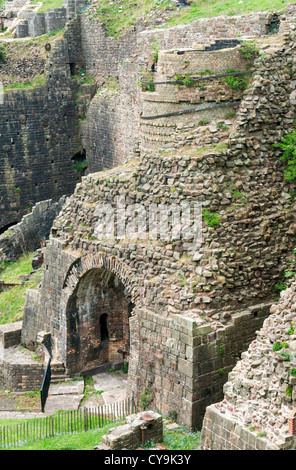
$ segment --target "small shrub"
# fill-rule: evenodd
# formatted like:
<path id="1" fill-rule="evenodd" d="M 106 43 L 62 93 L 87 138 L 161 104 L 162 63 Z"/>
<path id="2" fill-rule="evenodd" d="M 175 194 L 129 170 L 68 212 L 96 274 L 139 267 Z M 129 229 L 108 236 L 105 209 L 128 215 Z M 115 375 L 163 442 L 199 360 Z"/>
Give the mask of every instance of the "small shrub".
<path id="1" fill-rule="evenodd" d="M 220 224 L 221 219 L 220 216 L 216 213 L 212 213 L 209 211 L 205 209 L 202 212 L 202 216 L 208 226 L 213 228 Z"/>
<path id="2" fill-rule="evenodd" d="M 286 180 L 292 180 L 296 179 L 296 129 L 293 129 L 290 133 L 284 136 L 280 143 L 273 144 L 274 147 L 282 149 L 284 153 L 280 156 L 280 160 L 286 164 L 286 168 L 284 170 L 284 176 Z"/>
<path id="3" fill-rule="evenodd" d="M 224 78 L 229 87 L 234 90 L 240 90 L 242 91 L 246 89 L 248 85 L 248 82 L 247 75 L 241 75 L 243 76 L 236 75 L 232 75 Z M 231 73 L 238 72 L 240 71 L 234 70 L 228 70 L 227 73 Z"/>
<path id="4" fill-rule="evenodd" d="M 240 49 L 240 54 L 245 58 L 249 60 L 253 60 L 259 55 L 259 51 L 258 47 L 254 41 L 245 41 L 247 42 L 243 42 Z"/>
<path id="5" fill-rule="evenodd" d="M 284 348 L 288 348 L 288 344 L 285 342 L 280 342 L 282 343 L 275 342 L 277 343 L 274 343 L 272 350 L 275 352 L 279 351 Z"/>
<path id="6" fill-rule="evenodd" d="M 189 87 L 193 87 L 195 83 L 193 80 L 187 77 L 182 80 L 183 85 Z"/>
<path id="7" fill-rule="evenodd" d="M 0 46 L 0 62 L 3 63 L 5 62 L 5 59 L 4 46 Z"/>
<path id="8" fill-rule="evenodd" d="M 285 357 L 289 362 L 290 360 L 290 354 L 283 352 L 282 353 L 281 351 L 280 356 Z"/>
<path id="9" fill-rule="evenodd" d="M 177 417 L 177 412 L 174 410 L 170 410 L 168 416 L 168 418 L 174 421 L 176 421 Z"/>
<path id="10" fill-rule="evenodd" d="M 153 389 L 151 386 L 145 388 L 141 395 L 141 407 L 144 409 L 142 410 L 146 410 L 152 402 L 153 400 Z"/>
<path id="11" fill-rule="evenodd" d="M 290 368 L 290 374 L 294 377 L 296 377 L 296 368 L 292 368 L 291 370 Z"/>
<path id="12" fill-rule="evenodd" d="M 207 119 L 202 119 L 204 120 L 200 120 L 198 123 L 198 125 L 205 125 L 209 123 L 209 120 Z"/>
<path id="13" fill-rule="evenodd" d="M 287 333 L 290 335 L 293 335 L 295 330 L 295 325 L 293 321 L 290 328 L 289 328 Z"/>
<path id="14" fill-rule="evenodd" d="M 280 292 L 284 291 L 284 289 L 285 291 L 287 287 L 286 283 L 282 282 L 280 283 L 275 285 L 275 290 L 279 291 Z"/>
<path id="15" fill-rule="evenodd" d="M 224 348 L 221 344 L 219 347 L 219 353 L 220 355 L 224 355 Z"/>
<path id="16" fill-rule="evenodd" d="M 141 82 L 141 85 L 142 91 L 148 91 L 153 92 L 155 91 L 155 87 L 153 83 L 153 77 L 146 77 L 145 81 L 147 82 L 151 82 L 151 84 L 149 83 L 145 83 Z"/>
<path id="17" fill-rule="evenodd" d="M 290 271 L 289 270 L 285 271 L 285 275 L 284 273 L 285 278 L 290 278 L 295 276 L 295 272 L 294 271 Z"/>
<path id="18" fill-rule="evenodd" d="M 74 167 L 77 172 L 80 173 L 87 167 L 87 162 L 88 161 L 84 160 L 80 162 L 78 161 L 74 163 L 73 164 Z"/>

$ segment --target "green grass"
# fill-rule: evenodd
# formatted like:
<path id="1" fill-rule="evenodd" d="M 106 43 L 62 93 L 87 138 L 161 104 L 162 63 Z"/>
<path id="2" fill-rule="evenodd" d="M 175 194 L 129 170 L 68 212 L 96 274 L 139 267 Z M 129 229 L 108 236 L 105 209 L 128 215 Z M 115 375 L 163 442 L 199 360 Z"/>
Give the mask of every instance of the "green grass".
<path id="1" fill-rule="evenodd" d="M 34 272 L 31 278 L 22 285 L 11 288 L 0 293 L 0 324 L 12 323 L 22 319 L 25 302 L 26 292 L 27 289 L 38 287 L 41 277 L 41 269 Z M 9 262 L 3 263 L 0 267 L 1 268 L 0 279 L 8 283 L 22 283 L 18 276 L 31 274 L 29 273 L 33 271 L 31 263 L 32 263 L 32 258 L 34 253 L 26 253 L 19 258 L 16 262 Z"/>
<path id="2" fill-rule="evenodd" d="M 276 0 L 272 1 L 268 0 L 250 0 L 240 3 L 236 0 L 230 0 L 226 1 L 220 0 L 193 0 L 189 6 L 176 12 L 167 23 L 167 26 L 171 26 L 190 23 L 200 18 L 205 18 L 219 16 L 232 16 L 246 14 L 259 11 L 276 11 L 281 9 L 294 2 L 287 0 Z"/>
<path id="3" fill-rule="evenodd" d="M 27 80 L 28 81 L 12 83 L 4 87 L 4 91 L 8 90 L 19 89 L 29 89 L 34 88 L 37 86 L 44 85 L 46 81 L 46 78 L 45 73 L 44 75 L 40 75 L 36 77 L 31 81 Z"/>
<path id="4" fill-rule="evenodd" d="M 121 0 L 120 4 L 111 2 L 108 0 L 100 0 L 96 6 L 95 10 L 90 13 L 93 17 L 97 18 L 99 22 L 103 22 L 106 27 L 106 31 L 107 35 L 117 37 L 127 31 L 130 27 L 135 25 L 137 18 L 148 14 L 155 8 L 161 10 L 169 8 L 172 8 L 173 4 L 168 0 L 160 0 L 152 3 L 151 0 L 138 0 L 135 4 L 135 0 Z"/>
<path id="5" fill-rule="evenodd" d="M 109 428 L 118 426 L 122 423 L 113 423 L 97 429 L 84 432 L 74 433 L 69 435 L 67 434 L 39 439 L 33 442 L 20 447 L 10 447 L 6 450 L 92 450 L 94 446 L 98 445 L 101 441 L 103 435 L 106 434 Z"/>
<path id="6" fill-rule="evenodd" d="M 50 9 L 57 8 L 61 8 L 63 5 L 63 0 L 43 0 L 42 3 L 42 5 L 38 11 L 38 12 L 42 12 L 46 11 Z M 41 2 L 39 1 L 41 0 L 33 0 L 35 1 L 31 2 L 31 5 L 35 5 Z"/>
<path id="7" fill-rule="evenodd" d="M 168 0 L 160 0 L 153 2 L 150 0 L 138 0 L 136 3 L 132 0 L 121 0 L 120 4 L 106 0 L 100 0 L 96 6 L 95 10 L 91 9 L 89 14 L 105 24 L 107 35 L 117 37 L 126 32 L 132 26 L 136 24 L 137 18 L 145 16 L 149 21 L 149 14 L 152 12 L 155 19 L 162 10 L 168 10 L 172 13 L 166 24 L 167 27 L 183 24 L 189 24 L 198 19 L 219 16 L 232 16 L 246 14 L 258 11 L 276 11 L 282 9 L 293 2 L 290 0 L 277 0 L 273 1 L 267 0 L 248 0 L 241 3 L 236 0 L 230 0 L 226 1 L 220 0 L 193 0 L 190 5 L 180 9 L 176 8 L 175 4 Z"/>
<path id="8" fill-rule="evenodd" d="M 35 441 L 17 448 L 10 447 L 9 450 L 92 450 L 93 447 L 101 443 L 102 437 L 112 427 L 118 426 L 124 423 L 122 420 L 121 422 L 108 424 L 101 428 L 84 432 L 54 436 L 35 440 Z M 163 444 L 167 446 L 168 450 L 197 450 L 199 445 L 200 437 L 200 431 L 190 432 L 184 427 L 181 427 L 173 431 L 169 431 L 164 425 L 164 437 Z M 5 420 L 0 420 L 0 425 L 11 425 L 25 422 L 22 420 Z M 147 441 L 145 447 L 146 448 L 153 447 L 154 443 L 151 441 Z"/>

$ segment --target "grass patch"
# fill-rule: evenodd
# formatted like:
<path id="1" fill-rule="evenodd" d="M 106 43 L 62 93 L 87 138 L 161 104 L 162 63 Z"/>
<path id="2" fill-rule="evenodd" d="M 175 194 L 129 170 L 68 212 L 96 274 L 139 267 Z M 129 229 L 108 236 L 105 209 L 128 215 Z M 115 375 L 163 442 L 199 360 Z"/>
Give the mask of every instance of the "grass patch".
<path id="1" fill-rule="evenodd" d="M 44 12 L 50 9 L 57 8 L 62 8 L 63 4 L 63 0 L 43 0 L 42 5 L 38 10 L 38 12 Z M 41 2 L 38 0 L 33 0 L 35 1 L 31 2 L 31 5 L 35 5 Z"/>
<path id="2" fill-rule="evenodd" d="M 38 75 L 40 76 L 36 76 L 33 80 L 27 80 L 23 82 L 19 82 L 11 83 L 4 87 L 4 91 L 18 89 L 29 89 L 37 87 L 35 86 L 40 86 L 45 84 L 46 80 L 46 76 L 44 75 Z"/>
<path id="3" fill-rule="evenodd" d="M 95 445 L 101 444 L 102 436 L 107 433 L 108 429 L 118 426 L 124 422 L 119 422 L 117 423 L 111 423 L 103 427 L 88 431 L 84 432 L 76 432 L 78 433 L 60 435 L 38 439 L 33 442 L 24 445 L 20 447 L 10 447 L 6 450 L 92 450 Z"/>
<path id="4" fill-rule="evenodd" d="M 24 307 L 25 303 L 26 291 L 28 289 L 36 288 L 39 284 L 42 273 L 41 269 L 34 272 L 28 281 L 25 281 L 23 284 L 4 291 L 0 293 L 0 324 L 12 323 L 21 320 L 23 316 Z M 0 279 L 8 283 L 21 283 L 20 276 L 27 275 L 33 271 L 32 264 L 33 253 L 26 253 L 19 258 L 16 262 L 5 262 L 0 265 Z"/>
<path id="5" fill-rule="evenodd" d="M 229 0 L 225 2 L 224 0 L 193 0 L 191 4 L 185 8 L 176 11 L 166 25 L 168 27 L 183 24 L 188 24 L 200 18 L 206 18 L 220 16 L 230 16 L 241 15 L 261 11 L 274 11 L 282 9 L 292 3 L 294 3 L 288 0 L 276 0 L 272 2 L 268 0 L 250 0 L 247 2 L 239 2 L 236 0 Z"/>
<path id="6" fill-rule="evenodd" d="M 92 450 L 94 446 L 100 444 L 102 440 L 102 436 L 107 433 L 108 429 L 122 425 L 126 421 L 121 421 L 105 425 L 104 427 L 84 432 L 79 432 L 71 434 L 67 434 L 37 439 L 33 442 L 26 444 L 21 447 L 9 447 L 9 450 Z M 190 432 L 184 427 L 171 431 L 167 429 L 164 424 L 164 437 L 163 444 L 167 446 L 168 450 L 198 450 L 200 439 L 200 431 Z M 6 420 L 2 419 L 0 422 L 0 426 L 24 423 L 24 420 Z M 154 441 L 147 441 L 144 448 L 154 447 Z M 33 420 L 25 420 L 29 422 Z"/>
<path id="7" fill-rule="evenodd" d="M 95 9 L 92 9 L 89 14 L 100 22 L 104 23 L 107 36 L 111 36 L 118 37 L 126 32 L 132 26 L 136 25 L 136 20 L 153 12 L 169 9 L 173 9 L 176 7 L 168 0 L 159 0 L 155 2 L 151 2 L 151 0 L 138 0 L 136 4 L 133 0 L 121 0 L 120 4 L 116 2 L 111 2 L 108 0 L 100 0 Z"/>
<path id="8" fill-rule="evenodd" d="M 101 0 L 95 7 L 92 4 L 92 8 L 87 12 L 90 16 L 96 18 L 105 25 L 106 35 L 117 37 L 126 32 L 130 27 L 135 25 L 138 18 L 143 17 L 153 26 L 155 20 L 164 11 L 169 12 L 170 16 L 166 22 L 165 27 L 170 27 L 183 24 L 189 24 L 201 18 L 207 18 L 221 16 L 230 16 L 241 15 L 259 11 L 274 11 L 282 9 L 292 3 L 291 0 L 276 0 L 272 2 L 268 0 L 252 0 L 241 2 L 234 0 L 222 1 L 224 0 L 194 0 L 188 5 L 182 8 L 177 8 L 175 3 L 168 0 L 156 0 L 152 2 L 149 0 L 138 0 L 136 3 L 132 0 L 123 0 L 119 3 L 106 0 Z M 46 0 L 42 8 L 49 2 L 55 0 Z M 159 27 L 163 28 L 164 24 Z"/>

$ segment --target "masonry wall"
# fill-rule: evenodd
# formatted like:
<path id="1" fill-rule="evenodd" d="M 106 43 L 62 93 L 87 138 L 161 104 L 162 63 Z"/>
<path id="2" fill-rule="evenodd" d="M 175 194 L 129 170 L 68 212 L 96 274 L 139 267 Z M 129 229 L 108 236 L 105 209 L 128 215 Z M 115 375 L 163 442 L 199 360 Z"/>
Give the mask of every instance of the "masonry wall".
<path id="1" fill-rule="evenodd" d="M 33 207 L 31 212 L 23 217 L 20 223 L 13 226 L 7 231 L 0 236 L 0 255 L 1 259 L 16 259 L 23 253 L 29 251 L 35 251 L 48 239 L 53 221 L 60 211 L 65 200 L 63 196 L 57 203 L 53 203 L 52 200 L 42 201 L 38 203 Z"/>
<path id="2" fill-rule="evenodd" d="M 152 388 L 154 402 L 161 405 L 165 412 L 173 407 L 177 412 L 181 410 L 179 420 L 191 426 L 199 424 L 206 404 L 220 395 L 227 373 L 236 361 L 237 356 L 246 346 L 244 339 L 249 342 L 266 313 L 266 307 L 274 293 L 274 284 L 280 280 L 294 246 L 294 208 L 289 193 L 293 188 L 284 178 L 278 151 L 272 146 L 293 126 L 295 109 L 291 97 L 294 68 L 293 37 L 286 37 L 286 45 L 255 63 L 256 71 L 252 87 L 245 93 L 226 145 L 221 149 L 210 145 L 199 154 L 194 145 L 188 145 L 183 152 L 143 155 L 140 161 L 131 162 L 123 167 L 84 177 L 54 223 L 51 239 L 46 249 L 43 280 L 40 291 L 28 291 L 22 336 L 23 345 L 35 341 L 38 331 L 45 330 L 52 334 L 54 356 L 67 362 L 67 303 L 81 275 L 96 264 L 116 273 L 125 271 L 123 286 L 137 292 L 133 295 L 136 305 L 135 314 L 130 321 L 132 331 L 129 385 L 133 390 L 138 390 L 139 403 L 142 393 Z M 134 240 L 127 237 L 122 240 L 110 237 L 99 239 L 97 232 L 99 217 L 98 208 L 101 204 L 116 205 L 116 198 L 125 194 L 127 204 L 142 203 L 146 209 L 153 204 L 180 204 L 184 201 L 202 203 L 210 212 L 219 214 L 219 223 L 213 228 L 202 222 L 203 243 L 200 249 L 189 250 L 185 240 Z M 115 69 L 110 61 L 110 78 Z M 217 130 L 216 137 L 219 143 L 221 135 Z M 154 354 L 151 365 L 148 355 Z M 91 52 L 87 60 L 95 59 Z M 127 224 L 133 220 L 131 215 L 127 220 Z M 110 40 L 110 48 L 116 44 Z M 222 354 L 228 347 L 228 354 Z"/>
<path id="3" fill-rule="evenodd" d="M 63 195 L 68 195 L 72 193 L 79 178 L 73 167 L 71 159 L 80 145 L 75 107 L 75 98 L 77 91 L 77 83 L 70 79 L 69 58 L 67 54 L 67 46 L 62 42 L 52 48 L 51 56 L 47 65 L 47 76 L 45 84 L 33 89 L 12 90 L 5 93 L 1 112 L 0 131 L 0 166 L 2 177 L 0 185 L 0 212 L 1 228 L 17 223 L 36 202 L 49 199 L 56 201 Z"/>
<path id="4" fill-rule="evenodd" d="M 87 72 L 96 76 L 100 90 L 91 104 L 87 115 L 87 119 L 83 126 L 83 143 L 89 164 L 89 171 L 94 172 L 120 164 L 136 155 L 142 138 L 149 141 L 149 135 L 162 133 L 157 127 L 151 132 L 145 128 L 151 124 L 144 122 L 142 127 L 143 137 L 140 129 L 141 123 L 140 116 L 143 112 L 143 105 L 140 84 L 141 77 L 145 76 L 151 65 L 152 46 L 157 42 L 157 47 L 161 50 L 171 49 L 194 48 L 198 44 L 209 44 L 219 38 L 232 38 L 237 40 L 238 35 L 259 37 L 267 32 L 269 23 L 272 15 L 264 13 L 259 13 L 232 18 L 226 17 L 199 20 L 189 25 L 167 29 L 147 30 L 140 21 L 125 34 L 116 39 L 106 36 L 103 26 L 92 19 L 91 14 L 86 11 L 80 18 L 81 30 L 81 45 Z M 201 61 L 199 65 L 202 70 L 206 69 L 204 57 L 210 58 L 211 68 L 215 71 L 239 67 L 241 61 L 234 59 L 233 52 L 226 51 L 219 55 L 219 60 L 216 65 L 209 53 L 199 55 Z M 145 106 L 149 112 L 149 105 L 172 111 L 172 108 L 183 108 L 171 103 L 166 108 L 165 97 L 165 92 L 157 104 L 157 94 L 150 98 L 147 95 Z M 116 94 L 109 86 L 109 79 L 118 80 Z M 153 140 L 142 148 L 157 150 L 158 141 L 153 147 Z M 169 126 L 163 132 L 170 135 L 174 129 Z M 227 113 L 226 109 L 224 113 L 217 111 L 220 119 Z M 208 113 L 203 113 L 200 119 L 206 118 Z M 180 102 L 185 99 L 180 96 Z M 197 61 L 196 56 L 193 65 Z M 228 112 L 232 111 L 231 107 Z"/>
<path id="5" fill-rule="evenodd" d="M 43 364 L 10 364 L 9 361 L 6 363 L 1 362 L 0 380 L 0 384 L 6 388 L 21 392 L 30 391 L 34 391 L 40 389 L 41 387 L 44 375 L 44 368 Z"/>
<path id="6" fill-rule="evenodd" d="M 257 433 L 245 428 L 229 417 L 217 412 L 213 407 L 208 407 L 206 413 L 203 423 L 202 436 L 202 445 L 201 450 L 224 450 L 228 451 L 233 450 L 258 450 L 262 451 L 275 450 L 293 450 L 294 446 L 292 439 L 290 443 L 282 447 L 282 449 L 274 445 L 263 437 L 258 437 Z"/>
<path id="7" fill-rule="evenodd" d="M 274 303 L 270 309 L 270 314 L 256 334 L 255 338 L 249 345 L 229 375 L 223 390 L 224 394 L 222 399 L 206 409 L 202 430 L 200 443 L 202 449 L 238 448 L 243 449 L 276 449 L 280 450 L 295 449 L 296 445 L 295 433 L 293 425 L 296 395 L 294 371 L 296 362 L 295 353 L 296 348 L 295 321 L 295 283 L 293 279 L 282 293 L 278 302 Z"/>
<path id="8" fill-rule="evenodd" d="M 208 143 L 211 139 L 203 124 L 210 123 L 214 134 L 216 123 L 223 129 L 229 129 L 229 116 L 234 116 L 243 95 L 243 90 L 231 88 L 227 83 L 225 77 L 218 78 L 217 76 L 226 74 L 232 70 L 244 72 L 253 65 L 240 54 L 240 45 L 227 47 L 227 42 L 217 50 L 201 50 L 187 49 L 184 54 L 179 55 L 173 50 L 159 52 L 156 67 L 157 71 L 143 78 L 144 83 L 142 96 L 143 104 L 143 111 L 140 121 L 140 147 L 143 152 L 156 152 L 176 148 L 181 141 L 188 143 L 188 139 L 192 139 L 202 148 L 203 142 Z M 246 83 L 252 83 L 252 74 L 244 76 Z M 148 79 L 152 80 L 153 91 L 149 91 L 149 84 Z M 200 139 L 196 139 L 201 133 L 206 134 Z M 186 131 L 190 127 L 190 134 Z M 206 77 L 215 77 L 210 79 Z"/>

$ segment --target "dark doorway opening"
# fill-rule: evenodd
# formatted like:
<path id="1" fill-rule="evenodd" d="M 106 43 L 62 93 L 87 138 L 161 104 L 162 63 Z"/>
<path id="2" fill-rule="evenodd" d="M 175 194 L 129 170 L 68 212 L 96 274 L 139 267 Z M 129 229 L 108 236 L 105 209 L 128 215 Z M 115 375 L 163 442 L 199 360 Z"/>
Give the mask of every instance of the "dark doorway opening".
<path id="1" fill-rule="evenodd" d="M 130 341 L 130 329 L 129 320 L 135 305 L 125 287 L 118 277 L 106 268 L 93 268 L 83 275 L 68 302 L 67 309 L 67 366 L 72 373 L 80 372 L 85 373 L 94 370 L 106 370 L 106 368 L 120 368 L 124 363 L 128 362 Z"/>
<path id="2" fill-rule="evenodd" d="M 70 72 L 71 76 L 75 76 L 76 74 L 76 67 L 75 63 L 71 63 L 69 64 L 70 66 Z"/>
<path id="3" fill-rule="evenodd" d="M 109 339 L 108 322 L 108 314 L 102 314 L 100 317 L 100 324 L 101 340 L 104 341 Z"/>

